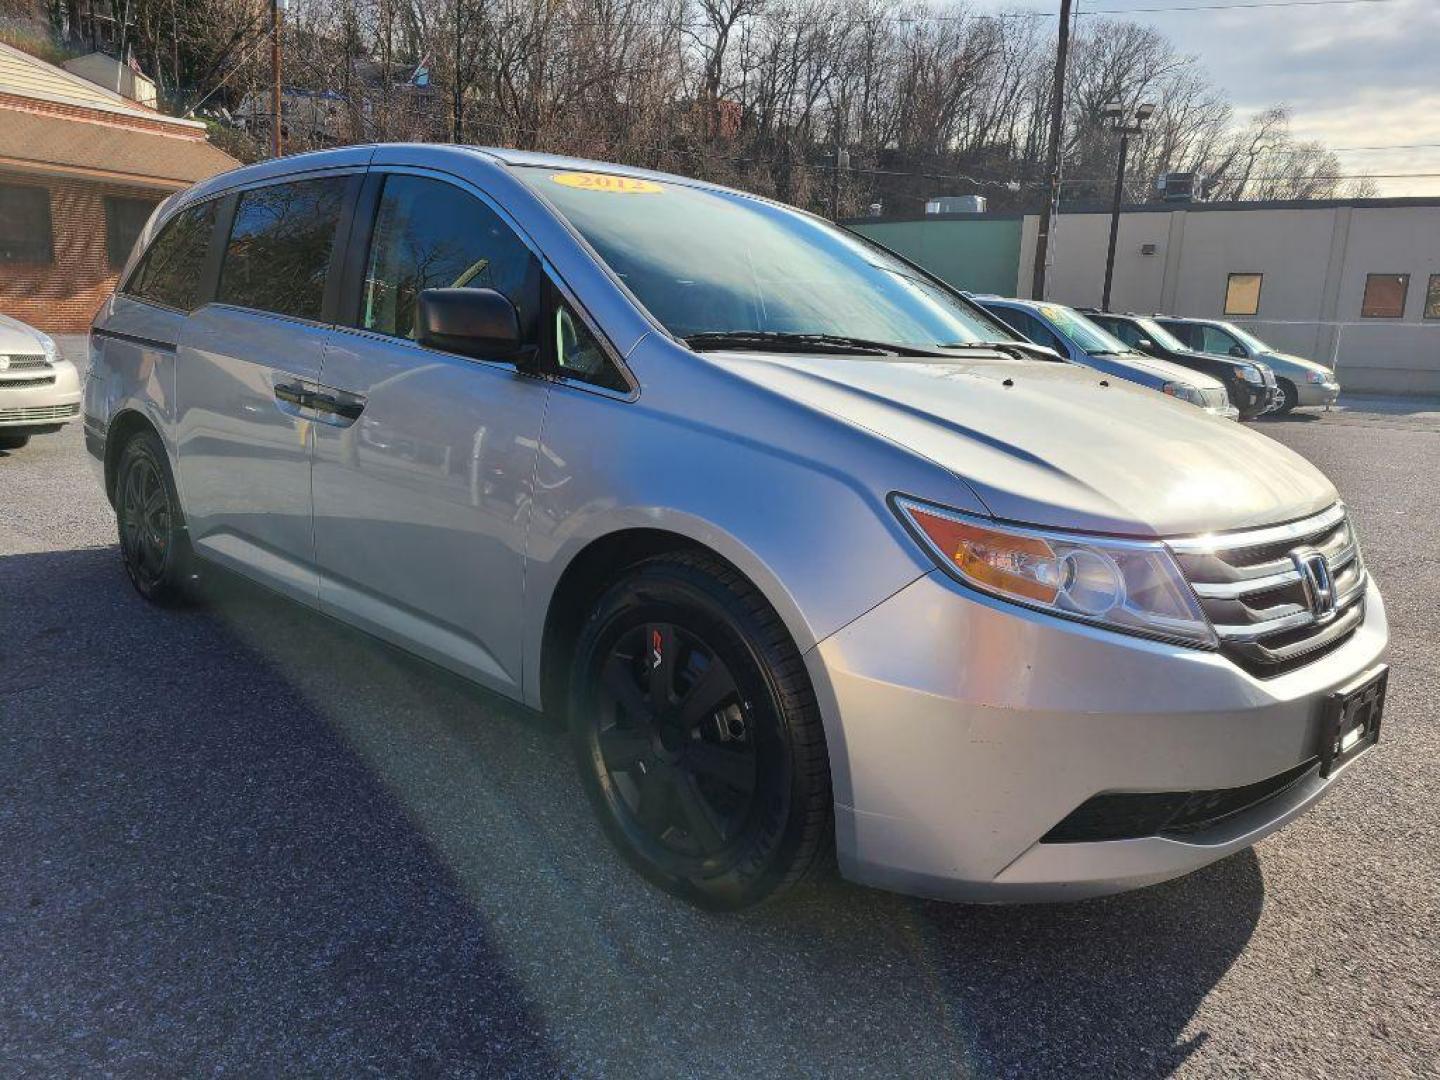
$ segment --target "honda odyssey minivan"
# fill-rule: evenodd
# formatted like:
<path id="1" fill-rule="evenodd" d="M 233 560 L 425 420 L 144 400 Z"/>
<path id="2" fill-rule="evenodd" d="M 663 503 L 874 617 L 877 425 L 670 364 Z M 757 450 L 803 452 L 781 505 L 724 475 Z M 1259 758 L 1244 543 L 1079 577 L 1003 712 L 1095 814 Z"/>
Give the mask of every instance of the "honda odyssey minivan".
<path id="1" fill-rule="evenodd" d="M 87 441 L 117 515 L 122 562 L 139 593 L 157 604 L 179 603 L 210 566 L 227 568 L 567 723 L 584 788 L 615 845 L 648 878 L 702 906 L 736 909 L 777 895 L 832 857 L 851 880 L 925 895 L 982 902 L 1092 897 L 1174 877 L 1246 847 L 1314 804 L 1377 739 L 1385 691 L 1386 616 L 1346 510 L 1327 478 L 1278 443 L 1104 374 L 995 343 L 987 317 L 941 281 L 826 221 L 758 197 L 674 176 L 518 151 L 389 144 L 267 161 L 210 179 L 162 204 L 94 324 L 84 410 Z"/>

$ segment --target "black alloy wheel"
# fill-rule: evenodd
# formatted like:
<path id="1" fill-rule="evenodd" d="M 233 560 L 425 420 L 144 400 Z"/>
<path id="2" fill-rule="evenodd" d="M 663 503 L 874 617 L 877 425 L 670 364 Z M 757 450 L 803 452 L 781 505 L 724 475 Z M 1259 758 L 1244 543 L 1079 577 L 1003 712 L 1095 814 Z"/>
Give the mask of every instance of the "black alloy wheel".
<path id="1" fill-rule="evenodd" d="M 190 555 L 183 517 L 162 447 L 156 435 L 146 431 L 133 437 L 122 450 L 116 477 L 114 498 L 122 559 L 131 582 L 144 598 L 161 605 L 177 604 L 188 597 Z"/>
<path id="2" fill-rule="evenodd" d="M 1278 384 L 1283 396 L 1282 404 L 1275 410 L 1277 415 L 1286 415 L 1293 411 L 1299 404 L 1298 391 L 1294 384 L 1288 380 L 1281 379 Z"/>
<path id="3" fill-rule="evenodd" d="M 831 799 L 823 733 L 803 664 L 774 612 L 733 569 L 704 555 L 675 555 L 644 563 L 603 597 L 577 648 L 570 723 L 583 780 L 608 833 L 631 862 L 654 882 L 705 908 L 733 909 L 758 903 L 807 874 L 830 847 Z"/>
<path id="4" fill-rule="evenodd" d="M 710 645 L 691 632 L 667 622 L 636 625 L 614 642 L 602 673 L 599 700 L 601 715 L 596 736 L 599 751 L 619 808 L 644 842 L 660 845 L 668 852 L 704 862 L 717 856 L 743 832 L 757 805 L 758 743 L 734 677 Z"/>

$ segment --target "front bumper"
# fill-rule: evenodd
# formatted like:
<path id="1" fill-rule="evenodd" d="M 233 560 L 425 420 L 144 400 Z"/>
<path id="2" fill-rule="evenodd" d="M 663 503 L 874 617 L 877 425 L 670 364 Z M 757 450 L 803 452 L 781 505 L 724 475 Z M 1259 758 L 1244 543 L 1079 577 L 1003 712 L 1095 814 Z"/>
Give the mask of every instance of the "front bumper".
<path id="1" fill-rule="evenodd" d="M 1337 401 L 1341 391 L 1340 383 L 1333 381 L 1322 383 L 1299 382 L 1295 384 L 1297 394 L 1298 404 L 1302 406 L 1331 406 Z"/>
<path id="2" fill-rule="evenodd" d="M 1233 421 L 1238 421 L 1240 417 L 1239 411 L 1232 403 L 1222 407 L 1208 408 L 1205 410 L 1214 416 Z"/>
<path id="3" fill-rule="evenodd" d="M 859 882 L 903 892 L 967 901 L 1044 901 L 1101 895 L 1174 878 L 1250 845 L 1318 801 L 1344 769 L 1322 780 L 1313 770 L 1274 797 L 1198 833 L 1094 842 L 1046 843 L 1041 839 L 1087 800 L 1102 793 L 1193 791 L 1239 788 L 1285 774 L 1318 754 L 1322 703 L 1327 693 L 1378 662 L 1388 640 L 1383 600 L 1371 584 L 1365 621 L 1345 644 L 1310 664 L 1268 681 L 1252 677 L 1218 654 L 1148 641 L 1048 617 L 979 597 L 936 570 L 816 646 L 806 658 L 826 716 L 836 794 L 837 845 L 842 873 Z"/>
<path id="4" fill-rule="evenodd" d="M 52 427 L 73 421 L 79 417 L 82 389 L 79 375 L 73 364 L 61 360 L 50 369 L 0 372 L 0 431 Z M 34 380 L 53 377 L 53 381 L 47 385 L 26 385 Z"/>
<path id="5" fill-rule="evenodd" d="M 1275 389 L 1266 385 L 1231 379 L 1227 386 L 1232 404 L 1237 408 L 1241 419 L 1252 419 L 1265 413 L 1276 407 L 1277 393 Z"/>

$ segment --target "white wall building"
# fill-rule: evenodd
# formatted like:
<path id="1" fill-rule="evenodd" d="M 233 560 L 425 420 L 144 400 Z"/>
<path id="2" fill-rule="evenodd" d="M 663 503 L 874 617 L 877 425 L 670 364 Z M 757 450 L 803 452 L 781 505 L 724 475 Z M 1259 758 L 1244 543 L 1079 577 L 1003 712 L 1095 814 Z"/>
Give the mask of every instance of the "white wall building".
<path id="1" fill-rule="evenodd" d="M 1113 310 L 1231 319 L 1278 348 L 1335 366 L 1347 390 L 1440 395 L 1440 200 L 1411 198 L 1295 203 L 1148 205 L 1125 208 L 1120 223 L 1112 301 Z M 1110 219 L 1109 211 L 1062 212 L 1058 220 L 1046 290 L 1049 298 L 1077 306 L 1100 304 Z M 1037 217 L 1028 215 L 1022 229 L 1016 295 L 1030 295 Z"/>

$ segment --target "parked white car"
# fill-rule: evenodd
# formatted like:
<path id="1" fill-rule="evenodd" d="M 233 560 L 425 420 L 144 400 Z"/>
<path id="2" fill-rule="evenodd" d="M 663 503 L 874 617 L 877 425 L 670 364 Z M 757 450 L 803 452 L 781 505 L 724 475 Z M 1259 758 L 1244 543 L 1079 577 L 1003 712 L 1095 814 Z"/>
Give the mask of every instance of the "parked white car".
<path id="1" fill-rule="evenodd" d="M 56 344 L 48 335 L 18 320 L 0 314 L 0 450 L 17 449 L 27 444 L 31 436 L 58 432 L 64 424 L 78 418 L 82 393 L 81 378 L 74 364 L 60 357 Z"/>

